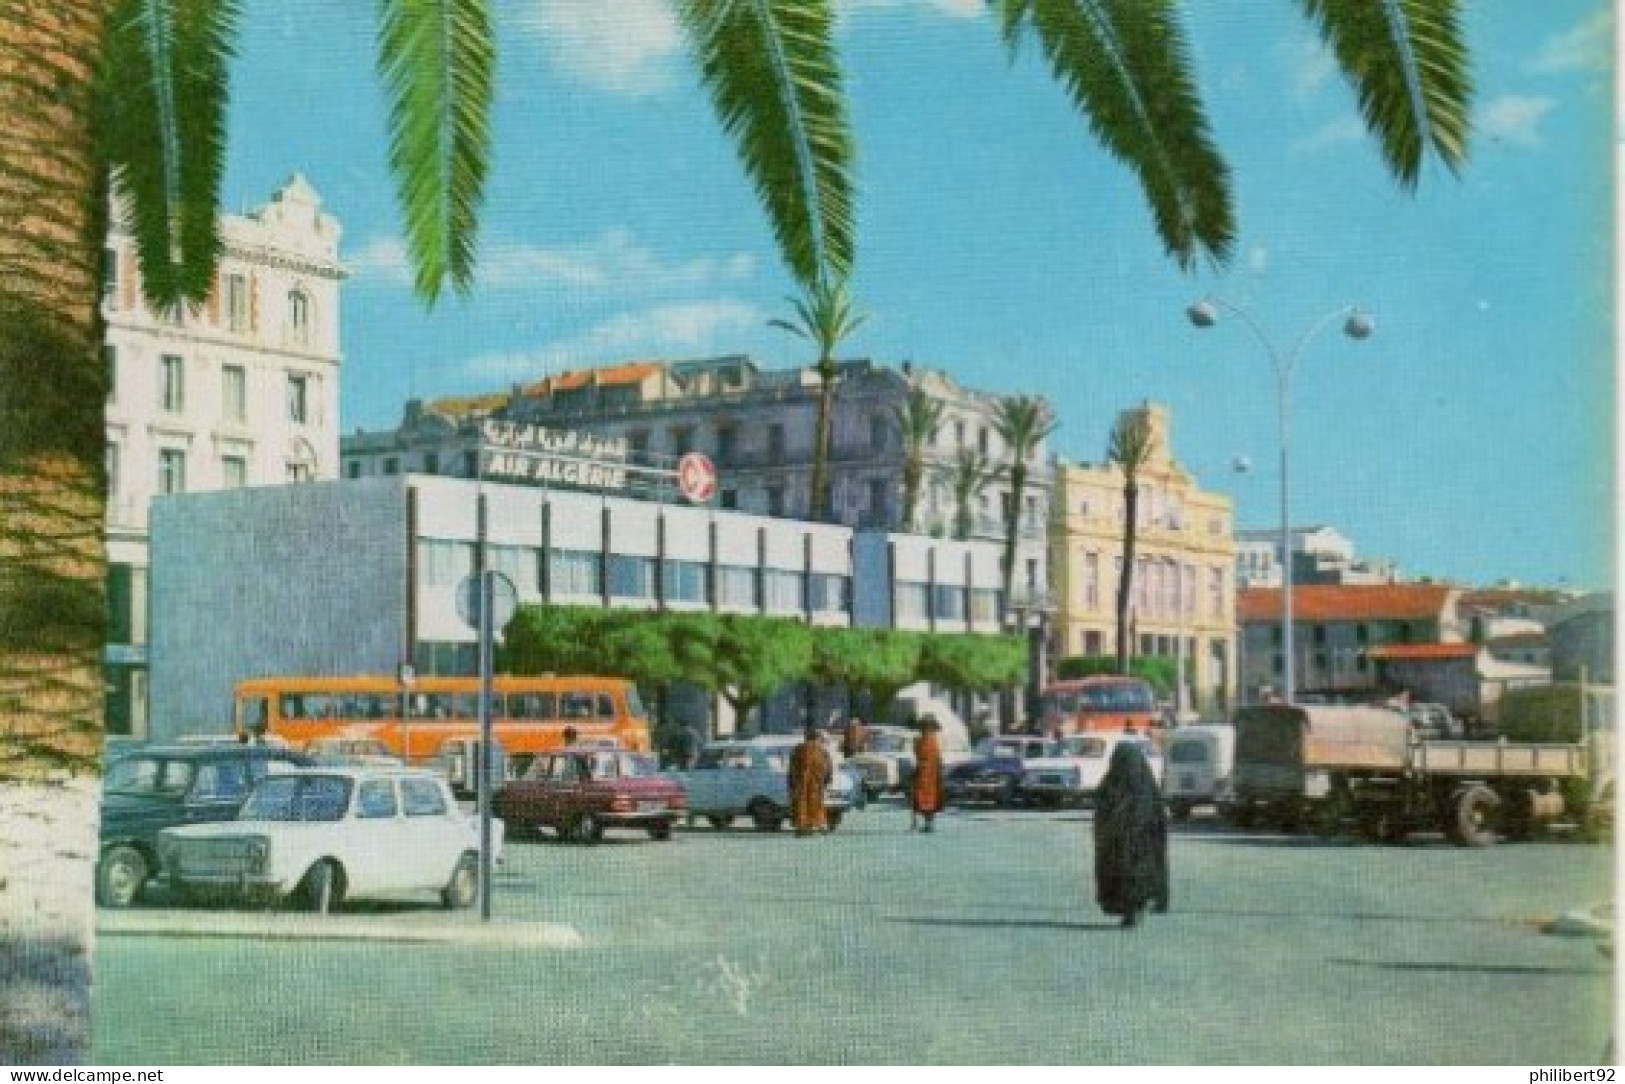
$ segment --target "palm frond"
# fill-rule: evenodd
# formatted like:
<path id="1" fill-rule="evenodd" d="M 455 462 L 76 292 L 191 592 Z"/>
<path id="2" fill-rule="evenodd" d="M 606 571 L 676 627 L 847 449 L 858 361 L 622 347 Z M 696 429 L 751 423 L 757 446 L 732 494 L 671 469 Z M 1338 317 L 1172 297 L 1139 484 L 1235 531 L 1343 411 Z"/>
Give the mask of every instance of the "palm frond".
<path id="1" fill-rule="evenodd" d="M 807 288 L 803 298 L 789 297 L 785 298 L 795 313 L 795 320 L 775 318 L 769 320 L 768 325 L 787 331 L 816 344 L 819 349 L 819 362 L 832 361 L 841 343 L 851 337 L 867 320 L 867 316 L 856 310 L 844 279 L 820 278 Z"/>
<path id="2" fill-rule="evenodd" d="M 783 258 L 799 285 L 809 290 L 822 279 L 847 277 L 853 265 L 855 241 L 852 170 L 853 148 L 834 37 L 831 0 L 681 0 L 680 17 L 723 127 L 735 139 L 738 154 L 766 210 Z"/>
<path id="3" fill-rule="evenodd" d="M 1058 424 L 1047 404 L 1040 397 L 1024 395 L 999 400 L 993 420 L 994 429 L 1011 450 L 1012 458 L 1022 462 L 1031 457 L 1039 444 L 1053 433 Z"/>
<path id="4" fill-rule="evenodd" d="M 1345 76 L 1355 88 L 1365 126 L 1378 141 L 1389 170 L 1404 188 L 1414 188 L 1429 148 L 1456 174 L 1467 160 L 1473 85 L 1457 0 L 1299 0 L 1305 12 L 1334 53 Z"/>
<path id="5" fill-rule="evenodd" d="M 1192 75 L 1192 63 L 1173 0 L 1001 0 L 1001 32 L 1013 51 L 1028 29 L 1035 33 L 1053 72 L 1103 148 L 1134 171 L 1148 200 L 1160 240 L 1182 269 L 1191 270 L 1202 253 L 1218 265 L 1227 261 L 1234 246 L 1235 228 L 1228 168 L 1210 137 L 1205 112 Z"/>
<path id="6" fill-rule="evenodd" d="M 137 243 L 144 294 L 151 305 L 162 312 L 205 301 L 211 291 L 221 250 L 217 213 L 225 157 L 229 70 L 239 13 L 238 0 L 119 0 L 109 23 L 97 80 L 98 148 L 105 157 Z"/>
<path id="7" fill-rule="evenodd" d="M 1119 465 L 1130 482 L 1136 478 L 1140 469 L 1148 462 L 1154 449 L 1155 433 L 1149 412 L 1142 410 L 1134 410 L 1120 414 L 1110 433 L 1106 459 Z"/>
<path id="8" fill-rule="evenodd" d="M 490 139 L 489 118 L 494 90 L 495 51 L 488 0 L 380 0 L 377 66 L 390 99 L 390 164 L 395 175 L 407 246 L 415 268 L 415 286 L 419 296 L 432 305 L 448 281 L 463 295 L 473 287 L 479 214 L 489 162 Z"/>

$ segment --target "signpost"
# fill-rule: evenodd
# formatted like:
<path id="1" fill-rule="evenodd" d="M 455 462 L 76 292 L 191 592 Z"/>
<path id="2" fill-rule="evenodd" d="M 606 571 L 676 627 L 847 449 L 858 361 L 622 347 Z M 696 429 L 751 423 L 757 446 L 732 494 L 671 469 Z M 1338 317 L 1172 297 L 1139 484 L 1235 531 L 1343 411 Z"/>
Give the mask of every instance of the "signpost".
<path id="1" fill-rule="evenodd" d="M 477 801 L 480 826 L 480 879 L 482 920 L 490 919 L 492 866 L 491 817 L 492 768 L 495 763 L 491 711 L 494 630 L 499 624 L 505 627 L 517 608 L 517 592 L 511 580 L 500 572 L 489 569 L 463 578 L 456 590 L 457 609 L 464 622 L 477 631 L 480 692 L 478 700 L 479 744 L 475 762 L 477 774 Z"/>

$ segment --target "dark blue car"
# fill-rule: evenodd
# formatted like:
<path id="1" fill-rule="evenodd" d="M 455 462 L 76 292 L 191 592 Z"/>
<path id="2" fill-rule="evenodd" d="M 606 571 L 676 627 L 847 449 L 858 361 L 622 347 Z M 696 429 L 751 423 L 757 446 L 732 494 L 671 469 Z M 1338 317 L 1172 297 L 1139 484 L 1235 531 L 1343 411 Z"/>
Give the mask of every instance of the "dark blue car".
<path id="1" fill-rule="evenodd" d="M 1016 804 L 1026 759 L 1049 756 L 1055 752 L 1055 744 L 1041 738 L 1018 735 L 1003 735 L 987 739 L 978 745 L 976 758 L 954 766 L 946 772 L 946 799 L 951 804 L 988 803 L 1003 807 Z"/>

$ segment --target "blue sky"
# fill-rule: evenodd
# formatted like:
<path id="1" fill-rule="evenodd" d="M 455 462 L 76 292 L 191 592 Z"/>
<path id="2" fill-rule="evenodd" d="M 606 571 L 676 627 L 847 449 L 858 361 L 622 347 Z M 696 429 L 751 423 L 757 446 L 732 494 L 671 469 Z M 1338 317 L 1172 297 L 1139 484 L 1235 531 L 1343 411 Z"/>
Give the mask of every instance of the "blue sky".
<path id="1" fill-rule="evenodd" d="M 1210 291 L 1247 307 L 1283 351 L 1320 315 L 1353 302 L 1375 314 L 1377 335 L 1358 344 L 1331 332 L 1310 344 L 1294 380 L 1293 521 L 1336 525 L 1366 554 L 1395 558 L 1409 575 L 1606 587 L 1613 577 L 1614 441 L 1613 14 L 1608 2 L 1573 0 L 1465 5 L 1477 87 L 1472 162 L 1459 179 L 1431 161 L 1415 195 L 1393 185 L 1358 123 L 1352 96 L 1295 6 L 1280 0 L 1187 3 L 1187 25 L 1213 130 L 1233 169 L 1241 242 L 1227 270 L 1183 274 L 1162 252 L 1137 185 L 1094 144 L 1031 49 L 1011 61 L 979 0 L 846 0 L 840 41 L 859 146 L 860 236 L 855 292 L 870 321 L 851 342 L 850 354 L 940 367 L 974 388 L 1046 395 L 1061 415 L 1055 450 L 1076 461 L 1099 460 L 1114 413 L 1147 398 L 1172 408 L 1175 455 L 1210 488 L 1234 495 L 1242 527 L 1277 524 L 1277 391 L 1265 351 L 1237 320 L 1198 332 L 1183 308 Z M 372 6 L 305 1 L 249 5 L 236 67 L 226 205 L 251 208 L 296 169 L 308 175 L 345 226 L 344 429 L 394 425 L 406 399 L 488 391 L 563 368 L 746 351 L 772 367 L 808 362 L 806 345 L 766 326 L 791 291 L 765 221 L 684 55 L 665 0 L 501 0 L 496 146 L 476 296 L 425 310 L 411 295 L 387 165 L 384 109 L 372 63 Z"/>

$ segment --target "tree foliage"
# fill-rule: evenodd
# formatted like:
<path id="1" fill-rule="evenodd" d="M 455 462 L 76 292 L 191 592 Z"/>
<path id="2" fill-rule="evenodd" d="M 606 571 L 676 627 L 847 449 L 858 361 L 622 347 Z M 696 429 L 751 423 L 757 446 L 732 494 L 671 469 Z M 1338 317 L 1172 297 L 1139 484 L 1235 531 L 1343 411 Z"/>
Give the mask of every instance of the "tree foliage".
<path id="1" fill-rule="evenodd" d="M 938 634 L 924 638 L 918 672 L 921 679 L 953 689 L 970 692 L 1004 688 L 1016 685 L 1025 679 L 1028 662 L 1028 645 L 1024 637 L 1007 635 L 988 636 L 971 634 Z"/>

